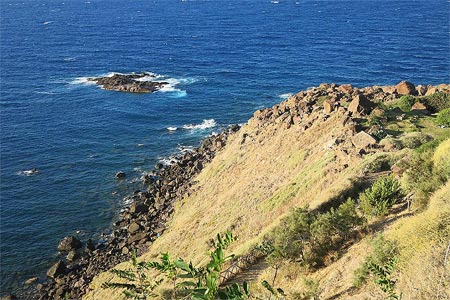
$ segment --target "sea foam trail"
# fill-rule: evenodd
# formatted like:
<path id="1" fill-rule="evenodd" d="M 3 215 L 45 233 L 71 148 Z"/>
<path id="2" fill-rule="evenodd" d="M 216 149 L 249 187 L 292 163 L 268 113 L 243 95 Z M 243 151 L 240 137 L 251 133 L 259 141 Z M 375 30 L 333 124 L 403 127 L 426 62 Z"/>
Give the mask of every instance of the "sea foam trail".
<path id="1" fill-rule="evenodd" d="M 201 130 L 211 128 L 217 126 L 217 124 L 215 120 L 213 119 L 206 119 L 200 124 L 191 124 L 183 125 L 183 128 L 189 130 Z"/>
<path id="2" fill-rule="evenodd" d="M 279 98 L 282 99 L 287 99 L 293 95 L 292 93 L 286 93 L 278 95 Z"/>

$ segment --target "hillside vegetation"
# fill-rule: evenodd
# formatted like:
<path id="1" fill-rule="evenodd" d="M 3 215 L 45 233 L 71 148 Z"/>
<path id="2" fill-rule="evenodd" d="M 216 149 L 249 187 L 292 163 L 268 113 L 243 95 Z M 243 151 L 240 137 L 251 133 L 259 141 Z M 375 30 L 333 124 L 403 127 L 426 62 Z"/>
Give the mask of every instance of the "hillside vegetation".
<path id="1" fill-rule="evenodd" d="M 254 299 L 449 299 L 450 266 L 449 262 L 450 232 L 450 129 L 446 127 L 446 109 L 450 108 L 449 85 L 423 87 L 403 82 L 394 87 L 372 87 L 359 89 L 346 85 L 325 84 L 297 94 L 276 106 L 259 111 L 238 131 L 229 136 L 226 145 L 203 169 L 195 179 L 189 192 L 175 202 L 175 209 L 165 231 L 137 261 L 160 261 L 161 253 L 169 253 L 174 258 L 180 257 L 196 266 L 206 266 L 210 259 L 208 252 L 213 249 L 215 236 L 229 231 L 238 239 L 226 246 L 226 252 L 235 254 L 235 258 L 223 264 L 221 287 L 248 282 L 250 293 Z M 115 272 L 104 272 L 95 278 L 83 299 L 123 299 L 122 289 L 105 288 L 105 283 L 122 282 Z M 157 299 L 171 299 L 174 295 L 171 281 L 166 280 L 153 290 Z M 155 280 L 165 277 L 151 268 L 145 273 Z M 122 271 L 130 267 L 130 263 L 122 263 L 115 268 Z"/>

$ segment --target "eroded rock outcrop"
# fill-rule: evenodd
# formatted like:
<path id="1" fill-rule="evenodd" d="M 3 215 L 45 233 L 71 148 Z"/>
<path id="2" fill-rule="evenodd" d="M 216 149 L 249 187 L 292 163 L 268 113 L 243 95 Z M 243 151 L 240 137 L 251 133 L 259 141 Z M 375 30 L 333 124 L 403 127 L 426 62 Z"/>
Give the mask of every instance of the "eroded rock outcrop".
<path id="1" fill-rule="evenodd" d="M 151 93 L 156 91 L 162 88 L 168 84 L 168 82 L 160 81 L 143 80 L 144 78 L 149 79 L 154 79 L 157 77 L 150 73 L 141 73 L 139 74 L 114 74 L 111 76 L 100 77 L 94 78 L 90 78 L 87 80 L 94 82 L 99 85 L 106 90 L 111 90 L 124 92 L 139 93 Z"/>

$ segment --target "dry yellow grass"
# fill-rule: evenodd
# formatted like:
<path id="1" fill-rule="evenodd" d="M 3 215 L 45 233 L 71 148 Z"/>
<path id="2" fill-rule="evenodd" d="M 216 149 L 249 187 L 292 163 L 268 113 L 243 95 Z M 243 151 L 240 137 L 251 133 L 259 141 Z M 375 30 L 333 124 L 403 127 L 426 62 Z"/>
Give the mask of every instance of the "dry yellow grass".
<path id="1" fill-rule="evenodd" d="M 174 216 L 163 235 L 154 242 L 149 251 L 139 259 L 148 261 L 157 259 L 161 252 L 169 252 L 174 257 L 182 257 L 197 264 L 203 264 L 207 262 L 208 240 L 231 228 L 239 240 L 230 247 L 229 252 L 239 255 L 247 253 L 251 247 L 258 244 L 267 233 L 279 224 L 280 219 L 294 207 L 308 205 L 312 209 L 352 188 L 352 180 L 360 177 L 368 165 L 381 155 L 403 156 L 400 152 L 368 154 L 362 158 L 358 156 L 346 156 L 331 149 L 327 145 L 337 137 L 346 138 L 341 120 L 345 116 L 335 113 L 326 121 L 316 120 L 311 128 L 304 131 L 298 126 L 288 128 L 275 124 L 260 129 L 251 121 L 236 134 L 231 136 L 226 146 L 198 176 L 191 195 L 176 204 Z M 423 255 L 431 260 L 442 255 L 442 240 L 432 238 L 432 232 L 441 225 L 448 230 L 448 211 L 441 207 L 448 207 L 449 184 L 437 193 L 428 210 L 416 216 L 397 221 L 389 228 L 392 238 L 400 241 L 404 257 L 419 257 Z M 321 299 L 379 299 L 380 294 L 376 286 L 367 286 L 362 290 L 355 292 L 352 288 L 352 273 L 368 253 L 368 245 L 364 241 L 351 247 L 339 260 L 325 268 L 306 277 L 320 282 Z M 286 265 L 280 272 L 278 284 L 295 297 L 305 290 L 305 275 L 297 265 Z M 101 288 L 101 283 L 116 280 L 112 273 L 106 272 L 96 277 L 91 285 L 92 291 L 86 294 L 84 299 L 122 299 L 121 292 Z M 419 278 L 413 273 L 413 265 L 404 264 L 401 269 L 412 276 L 403 278 L 401 282 L 405 287 Z M 260 279 L 269 279 L 273 271 L 269 268 L 262 272 Z M 122 263 L 117 268 L 127 267 L 129 263 Z M 248 135 L 243 143 L 243 134 Z"/>

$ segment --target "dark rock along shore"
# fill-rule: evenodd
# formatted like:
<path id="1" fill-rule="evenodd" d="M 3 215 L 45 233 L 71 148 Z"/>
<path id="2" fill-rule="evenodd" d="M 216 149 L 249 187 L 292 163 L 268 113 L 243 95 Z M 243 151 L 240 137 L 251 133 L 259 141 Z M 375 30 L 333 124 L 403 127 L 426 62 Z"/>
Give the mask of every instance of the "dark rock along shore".
<path id="1" fill-rule="evenodd" d="M 189 192 L 193 177 L 199 173 L 207 162 L 211 161 L 217 151 L 223 148 L 229 135 L 239 130 L 239 125 L 233 125 L 221 133 L 204 139 L 200 146 L 191 152 L 186 153 L 175 163 L 164 168 L 162 165 L 157 165 L 153 171 L 142 178 L 146 191 L 136 191 L 128 197 L 133 201 L 120 216 L 119 220 L 113 226 L 113 232 L 106 242 L 94 245 L 90 239 L 83 244 L 72 236 L 64 238 L 58 245 L 58 250 L 66 255 L 66 259 L 56 262 L 47 273 L 47 278 L 44 283 L 40 283 L 29 292 L 28 299 L 65 299 L 66 295 L 71 299 L 80 299 L 85 294 L 92 279 L 99 273 L 107 270 L 122 262 L 130 259 L 132 250 L 136 250 L 137 255 L 143 253 L 154 240 L 164 231 L 166 223 L 174 211 L 174 202 Z"/>
<path id="2" fill-rule="evenodd" d="M 87 79 L 94 82 L 102 87 L 103 89 L 108 90 L 136 93 L 151 93 L 157 91 L 169 83 L 167 82 L 141 81 L 137 80 L 146 77 L 150 77 L 155 78 L 156 76 L 149 73 L 144 72 L 139 74 L 115 74 L 111 76 L 103 77 L 91 78 Z"/>

